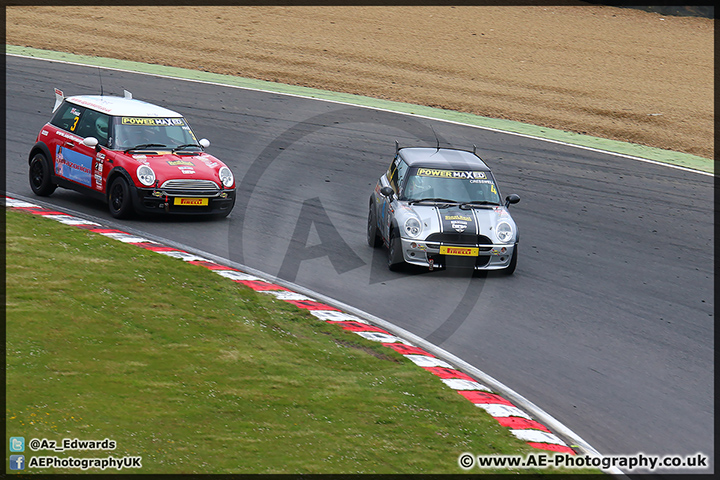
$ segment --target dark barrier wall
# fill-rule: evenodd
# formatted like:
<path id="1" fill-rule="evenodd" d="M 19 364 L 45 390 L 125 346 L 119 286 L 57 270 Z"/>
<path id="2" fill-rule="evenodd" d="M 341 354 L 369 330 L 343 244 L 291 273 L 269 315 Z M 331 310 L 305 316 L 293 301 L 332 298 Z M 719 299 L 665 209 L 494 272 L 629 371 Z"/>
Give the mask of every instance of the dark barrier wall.
<path id="1" fill-rule="evenodd" d="M 685 6 L 679 5 L 663 5 L 662 2 L 656 2 L 652 5 L 629 5 L 625 2 L 589 1 L 585 0 L 589 3 L 617 7 L 639 9 L 664 15 L 686 16 L 690 16 L 710 18 L 714 18 L 714 6 L 694 5 Z"/>

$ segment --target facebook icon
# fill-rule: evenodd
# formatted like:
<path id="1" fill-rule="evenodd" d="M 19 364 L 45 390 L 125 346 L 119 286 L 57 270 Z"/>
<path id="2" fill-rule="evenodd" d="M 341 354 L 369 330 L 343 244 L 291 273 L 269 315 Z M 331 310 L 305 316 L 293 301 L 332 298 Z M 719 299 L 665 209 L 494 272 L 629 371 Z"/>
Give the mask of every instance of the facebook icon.
<path id="1" fill-rule="evenodd" d="M 10 458 L 10 469 L 13 470 L 24 470 L 25 466 L 25 462 L 24 455 L 11 455 Z"/>

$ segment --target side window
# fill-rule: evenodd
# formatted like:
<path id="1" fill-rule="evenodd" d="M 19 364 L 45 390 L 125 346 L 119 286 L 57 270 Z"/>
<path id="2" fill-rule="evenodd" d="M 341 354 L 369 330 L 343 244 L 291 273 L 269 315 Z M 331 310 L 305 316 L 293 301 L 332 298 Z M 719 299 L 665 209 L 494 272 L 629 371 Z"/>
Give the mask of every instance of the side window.
<path id="1" fill-rule="evenodd" d="M 396 156 L 393 161 L 388 170 L 387 175 L 388 180 L 395 192 L 399 192 L 399 188 L 402 184 L 407 172 L 408 168 L 407 164 L 398 156 Z"/>
<path id="2" fill-rule="evenodd" d="M 390 166 L 386 174 L 388 180 L 393 189 L 397 192 L 397 175 L 398 171 L 397 168 L 397 164 L 400 160 L 398 156 L 396 156 Z"/>
<path id="3" fill-rule="evenodd" d="M 86 109 L 80 119 L 75 133 L 83 138 L 91 136 L 97 138 L 100 145 L 107 147 L 109 122 L 109 116 L 105 114 L 92 110 Z"/>
<path id="4" fill-rule="evenodd" d="M 407 165 L 404 161 L 400 159 L 397 163 L 397 165 L 398 185 L 402 185 L 404 181 L 409 167 Z"/>
<path id="5" fill-rule="evenodd" d="M 58 109 L 50 122 L 53 125 L 61 129 L 75 133 L 78 127 L 81 116 L 85 109 L 84 108 L 65 101 Z"/>
<path id="6" fill-rule="evenodd" d="M 398 194 L 408 171 L 408 167 L 406 163 L 398 156 L 396 156 L 388 171 L 388 179 L 392 187 Z"/>

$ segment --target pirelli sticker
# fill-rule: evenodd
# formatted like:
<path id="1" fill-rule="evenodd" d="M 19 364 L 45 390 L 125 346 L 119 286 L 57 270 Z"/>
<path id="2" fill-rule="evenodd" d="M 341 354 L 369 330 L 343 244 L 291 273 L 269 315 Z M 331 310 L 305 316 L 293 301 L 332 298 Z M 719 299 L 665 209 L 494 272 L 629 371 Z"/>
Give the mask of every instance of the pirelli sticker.
<path id="1" fill-rule="evenodd" d="M 440 169 L 420 168 L 416 171 L 418 176 L 440 178 L 470 180 L 479 180 L 487 178 L 486 173 L 482 171 L 471 171 L 449 170 Z"/>
<path id="2" fill-rule="evenodd" d="M 183 198 L 179 197 L 174 199 L 174 205 L 181 206 L 206 206 L 210 203 L 208 198 Z"/>
<path id="3" fill-rule="evenodd" d="M 159 118 L 137 117 L 122 117 L 121 121 L 122 125 L 153 126 L 179 126 L 184 127 L 186 124 L 184 118 Z"/>
<path id="4" fill-rule="evenodd" d="M 479 252 L 479 249 L 475 247 L 462 247 L 444 246 L 440 246 L 440 254 L 444 255 L 461 256 L 478 256 Z"/>

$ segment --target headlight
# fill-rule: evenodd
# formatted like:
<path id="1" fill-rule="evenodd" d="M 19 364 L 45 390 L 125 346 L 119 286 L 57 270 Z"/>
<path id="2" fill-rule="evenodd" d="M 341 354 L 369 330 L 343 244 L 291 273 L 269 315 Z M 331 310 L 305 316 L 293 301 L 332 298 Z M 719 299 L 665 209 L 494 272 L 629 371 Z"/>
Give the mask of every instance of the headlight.
<path id="1" fill-rule="evenodd" d="M 503 243 L 508 243 L 512 241 L 513 235 L 513 228 L 508 222 L 502 222 L 497 225 L 496 230 L 496 235 L 499 241 Z"/>
<path id="2" fill-rule="evenodd" d="M 137 170 L 137 176 L 140 183 L 146 186 L 151 186 L 155 183 L 156 177 L 154 172 L 152 168 L 147 165 L 140 165 Z"/>
<path id="3" fill-rule="evenodd" d="M 224 186 L 228 188 L 232 186 L 234 182 L 234 178 L 232 172 L 228 167 L 224 166 L 219 169 L 219 176 L 221 181 Z"/>
<path id="4" fill-rule="evenodd" d="M 407 235 L 413 238 L 417 238 L 422 231 L 422 226 L 420 222 L 417 218 L 413 217 L 409 217 L 405 222 L 404 227 Z"/>

